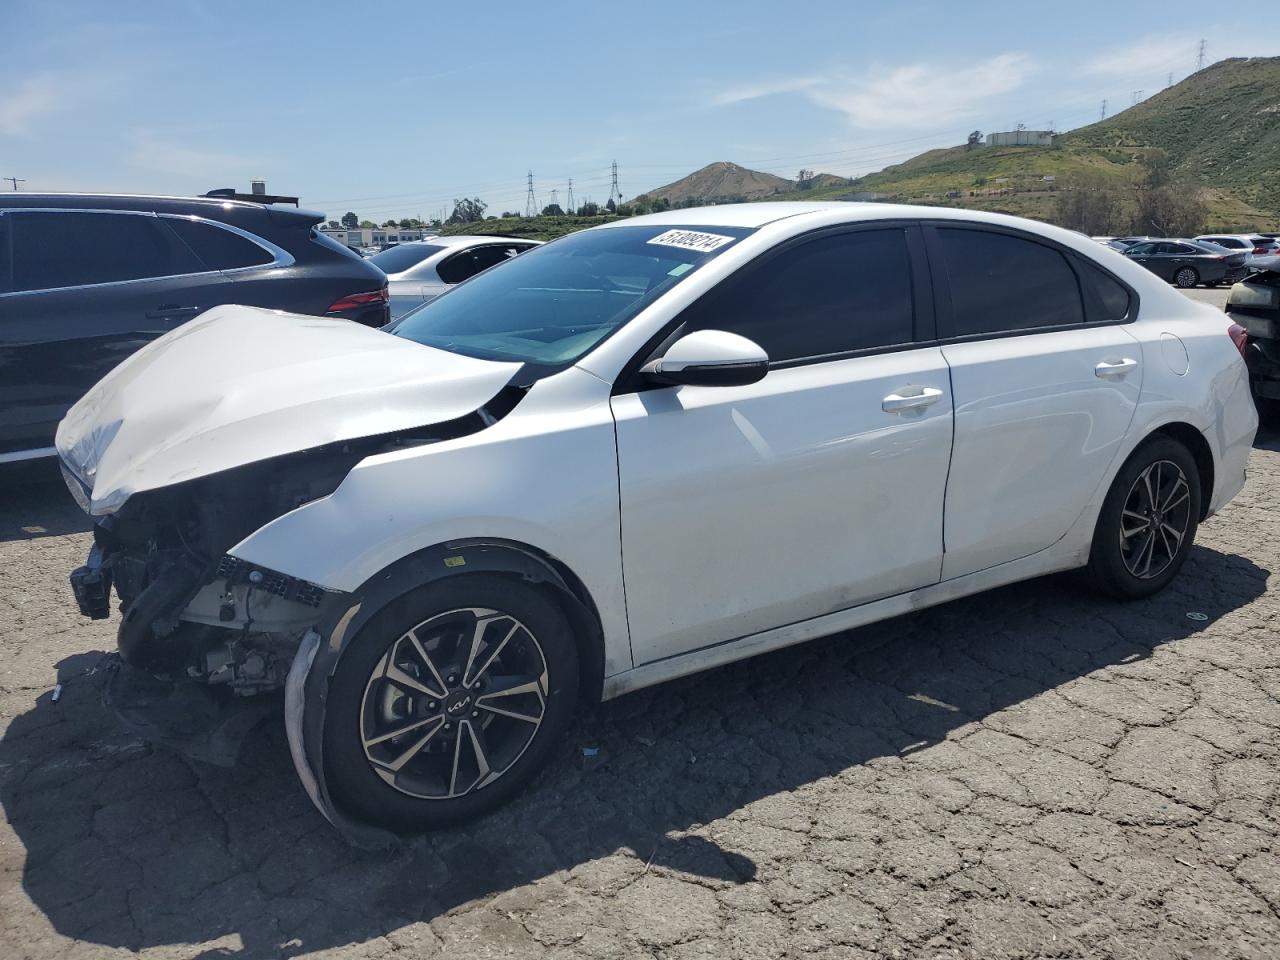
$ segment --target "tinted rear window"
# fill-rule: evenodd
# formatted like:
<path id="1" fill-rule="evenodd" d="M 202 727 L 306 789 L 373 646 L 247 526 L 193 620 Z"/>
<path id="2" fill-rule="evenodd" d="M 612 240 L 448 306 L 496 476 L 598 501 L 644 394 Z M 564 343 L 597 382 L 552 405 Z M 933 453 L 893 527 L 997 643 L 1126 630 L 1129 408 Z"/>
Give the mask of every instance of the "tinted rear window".
<path id="1" fill-rule="evenodd" d="M 163 221 L 181 238 L 206 265 L 213 269 L 224 270 L 263 265 L 273 262 L 275 256 L 260 245 L 218 225 L 189 219 L 167 218 Z"/>
<path id="2" fill-rule="evenodd" d="M 116 213 L 20 212 L 11 215 L 13 291 L 40 290 L 205 272 L 205 267 L 177 237 L 154 216 Z"/>
<path id="3" fill-rule="evenodd" d="M 401 244 L 369 257 L 367 261 L 378 267 L 386 274 L 393 274 L 405 271 L 446 248 L 444 246 L 415 242 Z"/>
<path id="4" fill-rule="evenodd" d="M 938 234 L 950 285 L 955 336 L 1022 330 L 1078 324 L 1084 321 L 1083 306 L 1077 277 L 1063 254 L 1051 247 L 1021 237 L 975 229 L 938 228 Z"/>

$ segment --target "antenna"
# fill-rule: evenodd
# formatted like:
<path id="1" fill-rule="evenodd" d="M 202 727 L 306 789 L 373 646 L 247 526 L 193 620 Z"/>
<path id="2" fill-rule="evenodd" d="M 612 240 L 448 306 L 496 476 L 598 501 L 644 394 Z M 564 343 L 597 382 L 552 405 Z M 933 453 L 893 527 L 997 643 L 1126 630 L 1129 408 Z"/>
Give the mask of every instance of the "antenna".
<path id="1" fill-rule="evenodd" d="M 618 166 L 616 160 L 612 162 L 611 170 L 612 175 L 609 199 L 617 205 L 621 204 L 622 196 L 618 182 Z"/>
<path id="2" fill-rule="evenodd" d="M 573 182 L 572 178 L 568 178 L 567 201 L 567 213 L 571 214 L 575 212 L 573 187 Z"/>
<path id="3" fill-rule="evenodd" d="M 532 217 L 538 213 L 536 204 L 533 181 L 533 174 L 529 170 L 527 178 L 526 216 Z"/>
<path id="4" fill-rule="evenodd" d="M 1107 105 L 1108 101 L 1104 98 L 1101 103 L 1100 114 L 1100 121 L 1105 120 L 1107 113 Z"/>
<path id="5" fill-rule="evenodd" d="M 25 178 L 7 177 L 0 178 L 12 183 L 12 191 L 17 191 L 19 182 L 20 183 L 26 182 Z"/>
<path id="6" fill-rule="evenodd" d="M 1203 69 L 1206 57 L 1207 41 L 1202 38 L 1199 42 L 1197 61 L 1197 71 Z"/>

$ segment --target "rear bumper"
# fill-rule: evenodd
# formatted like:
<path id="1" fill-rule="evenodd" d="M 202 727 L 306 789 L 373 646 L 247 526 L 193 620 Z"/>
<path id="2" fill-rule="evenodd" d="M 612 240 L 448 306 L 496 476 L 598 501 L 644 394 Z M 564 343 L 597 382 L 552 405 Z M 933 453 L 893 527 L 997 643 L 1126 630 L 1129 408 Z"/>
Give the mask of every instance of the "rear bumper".
<path id="1" fill-rule="evenodd" d="M 331 312 L 325 315 L 331 318 L 348 320 L 371 327 L 379 328 L 390 322 L 391 316 L 389 306 L 385 304 L 372 304 L 356 310 Z"/>

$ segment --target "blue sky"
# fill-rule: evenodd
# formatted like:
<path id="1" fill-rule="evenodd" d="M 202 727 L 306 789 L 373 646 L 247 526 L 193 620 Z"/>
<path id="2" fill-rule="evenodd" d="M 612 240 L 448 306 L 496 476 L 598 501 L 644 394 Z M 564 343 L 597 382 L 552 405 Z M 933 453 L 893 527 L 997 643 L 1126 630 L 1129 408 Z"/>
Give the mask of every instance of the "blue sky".
<path id="1" fill-rule="evenodd" d="M 959 143 L 970 130 L 1080 126 L 1095 119 L 1104 96 L 1112 112 L 1194 70 L 1198 40 L 1208 41 L 1208 58 L 1280 54 L 1280 18 L 1202 2 L 1041 4 L 929 2 L 722 3 L 654 0 L 644 4 L 554 3 L 305 2 L 0 0 L 0 175 L 26 178 L 22 189 L 194 193 L 265 177 L 270 190 L 294 194 L 334 218 L 349 209 L 368 219 L 436 214 L 456 196 L 481 196 L 493 213 L 524 208 L 525 173 L 532 168 L 540 205 L 574 178 L 575 199 L 608 197 L 610 162 L 618 161 L 622 193 L 629 197 L 720 159 L 792 177 L 801 166 L 847 175 L 871 171 L 931 147 Z"/>

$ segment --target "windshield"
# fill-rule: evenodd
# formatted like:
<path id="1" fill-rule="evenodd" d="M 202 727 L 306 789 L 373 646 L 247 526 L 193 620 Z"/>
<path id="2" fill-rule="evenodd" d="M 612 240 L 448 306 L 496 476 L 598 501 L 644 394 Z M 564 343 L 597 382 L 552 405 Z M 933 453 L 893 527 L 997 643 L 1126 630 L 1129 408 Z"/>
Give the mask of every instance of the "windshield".
<path id="1" fill-rule="evenodd" d="M 556 365 L 575 362 L 651 302 L 752 231 L 743 228 L 647 226 L 638 225 L 583 231 L 534 249 L 474 277 L 405 316 L 389 328 L 390 332 L 423 344 L 479 358 Z"/>
<path id="2" fill-rule="evenodd" d="M 393 274 L 405 271 L 431 256 L 445 249 L 443 246 L 417 242 L 413 242 L 389 248 L 368 258 L 368 262 L 378 267 L 386 274 Z"/>

